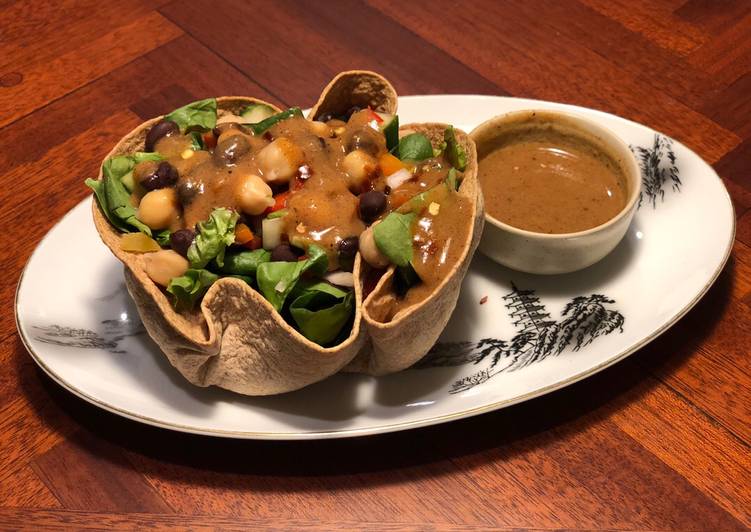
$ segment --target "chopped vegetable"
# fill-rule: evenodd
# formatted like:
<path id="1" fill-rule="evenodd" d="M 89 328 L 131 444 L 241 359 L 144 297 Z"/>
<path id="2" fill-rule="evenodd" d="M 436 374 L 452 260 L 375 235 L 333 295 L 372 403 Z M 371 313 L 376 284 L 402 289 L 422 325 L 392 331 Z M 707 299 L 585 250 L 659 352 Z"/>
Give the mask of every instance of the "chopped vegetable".
<path id="1" fill-rule="evenodd" d="M 393 211 L 378 224 L 373 227 L 375 243 L 379 250 L 394 264 L 398 266 L 405 266 L 411 261 L 413 254 L 411 225 L 416 216 L 414 213 L 402 214 Z"/>
<path id="2" fill-rule="evenodd" d="M 257 123 L 246 124 L 257 136 L 263 133 L 272 126 L 281 121 L 296 116 L 303 117 L 301 109 L 297 107 L 294 107 L 271 116 Z"/>
<path id="3" fill-rule="evenodd" d="M 285 209 L 278 210 L 271 212 L 268 216 L 269 219 L 281 218 L 287 215 L 289 211 L 285 208 Z"/>
<path id="4" fill-rule="evenodd" d="M 461 183 L 461 181 L 455 168 L 451 168 L 448 173 L 446 179 L 446 183 L 449 189 L 453 191 L 458 190 Z"/>
<path id="5" fill-rule="evenodd" d="M 386 142 L 386 147 L 389 151 L 393 151 L 398 147 L 399 141 L 399 120 L 397 115 L 391 115 L 384 113 L 377 113 L 383 120 L 380 124 L 380 129 L 384 135 Z"/>
<path id="6" fill-rule="evenodd" d="M 257 280 L 259 289 L 266 299 L 278 310 L 282 308 L 287 297 L 299 280 L 301 275 L 308 271 L 319 276 L 325 272 L 328 266 L 328 261 L 325 250 L 312 244 L 307 251 L 308 258 L 297 262 L 266 262 L 259 265 L 257 271 Z"/>
<path id="7" fill-rule="evenodd" d="M 412 173 L 404 167 L 402 169 L 390 175 L 386 179 L 386 183 L 393 191 L 409 180 L 413 177 Z"/>
<path id="8" fill-rule="evenodd" d="M 249 251 L 231 251 L 226 253 L 223 266 L 217 269 L 222 273 L 229 274 L 241 275 L 254 279 L 258 268 L 262 263 L 269 262 L 271 254 L 268 250 L 260 249 Z"/>
<path id="9" fill-rule="evenodd" d="M 208 130 L 214 128 L 216 124 L 217 114 L 217 102 L 215 98 L 210 98 L 202 100 L 196 101 L 175 110 L 171 113 L 165 116 L 165 120 L 169 120 L 174 122 L 179 126 L 181 133 L 185 133 L 189 128 L 198 128 L 202 130 Z"/>
<path id="10" fill-rule="evenodd" d="M 140 232 L 138 233 L 126 233 L 121 236 L 120 241 L 120 248 L 124 251 L 141 253 L 145 253 L 158 251 L 162 248 L 156 241 L 145 234 Z"/>
<path id="11" fill-rule="evenodd" d="M 289 308 L 290 313 L 302 334 L 308 339 L 321 345 L 331 344 L 339 335 L 342 329 L 350 319 L 354 305 L 354 293 L 350 291 L 345 291 L 324 282 L 319 282 L 295 289 L 294 298 Z"/>
<path id="12" fill-rule="evenodd" d="M 238 244 L 243 245 L 253 240 L 254 235 L 248 226 L 242 223 L 238 223 L 235 228 L 235 234 L 234 243 Z"/>
<path id="13" fill-rule="evenodd" d="M 423 133 L 413 133 L 400 139 L 398 146 L 399 159 L 403 160 L 410 160 L 419 161 L 433 157 L 433 149 L 430 141 Z"/>
<path id="14" fill-rule="evenodd" d="M 389 176 L 397 172 L 406 168 L 405 164 L 395 156 L 390 153 L 385 153 L 379 158 L 378 162 L 382 172 L 384 176 Z"/>
<path id="15" fill-rule="evenodd" d="M 275 113 L 274 109 L 267 105 L 263 104 L 252 104 L 243 109 L 240 114 L 245 122 L 253 124 L 260 122 L 274 115 Z"/>
<path id="16" fill-rule="evenodd" d="M 193 269 L 200 269 L 205 267 L 213 259 L 220 268 L 223 264 L 225 248 L 235 242 L 234 230 L 238 217 L 237 213 L 224 208 L 219 208 L 213 210 L 208 220 L 198 224 L 198 231 L 193 242 L 188 250 L 188 259 Z"/>
<path id="17" fill-rule="evenodd" d="M 278 246 L 281 242 L 281 236 L 284 225 L 284 220 L 280 217 L 275 218 L 265 218 L 262 222 L 262 240 L 264 249 L 271 250 Z"/>
<path id="18" fill-rule="evenodd" d="M 290 193 L 289 191 L 285 191 L 274 196 L 274 205 L 268 209 L 269 214 L 286 208 L 287 203 Z"/>
<path id="19" fill-rule="evenodd" d="M 219 276 L 205 269 L 188 269 L 183 276 L 172 278 L 167 287 L 167 292 L 173 295 L 173 302 L 175 307 L 179 310 L 189 310 L 193 308 L 195 304 L 206 292 L 211 285 L 219 279 Z"/>
<path id="20" fill-rule="evenodd" d="M 465 151 L 456 138 L 453 126 L 449 126 L 444 133 L 444 140 L 447 146 L 446 151 L 448 159 L 453 167 L 460 171 L 464 171 L 467 164 L 467 156 Z"/>

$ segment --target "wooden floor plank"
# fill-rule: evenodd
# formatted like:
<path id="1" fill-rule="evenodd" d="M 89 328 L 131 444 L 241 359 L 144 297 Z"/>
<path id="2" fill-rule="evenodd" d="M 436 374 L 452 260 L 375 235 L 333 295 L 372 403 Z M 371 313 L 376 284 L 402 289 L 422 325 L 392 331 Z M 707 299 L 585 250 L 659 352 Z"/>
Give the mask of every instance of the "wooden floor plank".
<path id="1" fill-rule="evenodd" d="M 8 475 L 4 476 L 0 488 L 0 508 L 30 508 L 63 509 L 62 505 L 36 474 L 29 465 L 14 470 Z M 2 520 L 0 521 L 0 530 L 3 526 Z"/>
<path id="2" fill-rule="evenodd" d="M 721 88 L 714 80 L 686 61 L 679 53 L 662 47 L 639 32 L 631 30 L 592 7 L 576 2 L 562 2 L 551 0 L 533 2 L 515 0 L 505 3 L 503 13 L 512 19 L 509 23 L 522 27 L 539 26 L 551 35 L 556 34 L 556 40 L 565 40 L 568 47 L 572 43 L 609 60 L 616 67 L 627 73 L 640 83 L 650 87 L 657 92 L 671 96 L 694 109 L 700 108 L 708 94 L 712 94 Z M 607 9 L 616 7 L 607 2 Z"/>
<path id="3" fill-rule="evenodd" d="M 740 143 L 739 136 L 722 128 L 696 111 L 627 74 L 607 59 L 584 47 L 575 40 L 559 36 L 554 40 L 548 38 L 550 31 L 544 24 L 521 20 L 520 15 L 505 8 L 505 3 L 460 5 L 442 1 L 435 6 L 446 15 L 435 20 L 430 28 L 420 24 L 423 15 L 417 4 L 404 4 L 395 0 L 378 2 L 378 8 L 406 26 L 416 28 L 420 36 L 465 62 L 487 78 L 500 84 L 514 95 L 566 102 L 609 111 L 658 129 L 684 142 L 710 162 L 717 160 Z M 478 31 L 460 35 L 453 31 L 457 21 L 472 20 Z"/>
<path id="4" fill-rule="evenodd" d="M 748 446 L 741 443 L 699 412 L 689 403 L 662 387 L 655 387 L 642 395 L 639 401 L 630 401 L 612 415 L 611 419 L 624 431 L 730 513 L 746 526 L 751 526 L 751 485 L 748 481 L 751 477 L 751 453 Z"/>
<path id="5" fill-rule="evenodd" d="M 744 138 L 751 137 L 751 70 L 717 93 L 708 98 L 701 107 L 701 111 L 720 125 L 734 132 Z"/>
<path id="6" fill-rule="evenodd" d="M 82 431 L 44 453 L 34 457 L 32 467 L 48 488 L 66 509 L 114 512 L 172 513 L 172 510 L 142 475 L 138 473 L 128 461 L 119 447 L 105 442 Z"/>
<path id="7" fill-rule="evenodd" d="M 665 49 L 673 51 L 684 56 L 691 52 L 707 40 L 709 36 L 691 24 L 686 22 L 677 16 L 673 16 L 672 11 L 668 2 L 659 2 L 624 0 L 579 0 L 605 16 L 618 22 L 630 30 L 643 35 Z M 684 0 L 680 0 L 677 3 L 679 7 Z"/>
<path id="8" fill-rule="evenodd" d="M 0 41 L 0 75 L 15 71 L 24 74 L 31 65 L 49 63 L 73 49 L 78 48 L 98 39 L 104 33 L 110 32 L 132 21 L 148 14 L 163 4 L 164 0 L 155 1 L 139 0 L 121 0 L 117 2 L 103 2 L 95 0 L 40 0 L 35 2 L 21 1 L 14 2 L 0 11 L 0 25 L 3 37 Z"/>
<path id="9" fill-rule="evenodd" d="M 27 115 L 54 100 L 94 80 L 179 36 L 180 30 L 157 13 L 153 12 L 137 19 L 132 22 L 53 59 L 29 65 L 22 72 L 23 82 L 0 91 L 0 108 L 7 110 L 0 115 L 0 128 L 23 116 Z"/>
<path id="10" fill-rule="evenodd" d="M 311 106 L 327 82 L 339 71 L 351 69 L 374 69 L 388 77 L 395 85 L 400 94 L 425 93 L 466 93 L 503 94 L 502 85 L 495 85 L 432 45 L 373 9 L 356 2 L 339 2 L 333 10 L 325 3 L 312 2 L 264 1 L 251 5 L 238 0 L 218 4 L 205 0 L 189 2 L 178 0 L 161 9 L 164 15 L 229 61 L 261 85 L 290 105 Z M 237 41 L 247 30 L 247 21 L 253 19 L 259 11 L 264 13 L 264 31 L 245 41 L 243 46 L 237 46 Z M 297 41 L 296 47 L 278 46 L 293 35 Z"/>
<path id="11" fill-rule="evenodd" d="M 715 35 L 739 22 L 743 17 L 751 12 L 751 4 L 746 0 L 724 0 L 720 3 L 712 0 L 688 0 L 684 4 L 674 11 L 675 15 L 706 32 L 711 35 Z"/>
<path id="12" fill-rule="evenodd" d="M 733 83 L 751 70 L 751 12 L 733 25 L 723 28 L 722 32 L 710 41 L 695 50 L 689 57 L 689 61 L 706 72 L 714 76 L 717 82 L 727 85 Z"/>

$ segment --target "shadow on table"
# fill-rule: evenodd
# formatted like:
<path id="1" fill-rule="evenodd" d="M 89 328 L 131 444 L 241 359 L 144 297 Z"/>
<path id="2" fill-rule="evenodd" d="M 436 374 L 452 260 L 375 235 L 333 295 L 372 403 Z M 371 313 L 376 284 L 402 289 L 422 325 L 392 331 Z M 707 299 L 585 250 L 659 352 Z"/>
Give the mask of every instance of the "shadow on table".
<path id="1" fill-rule="evenodd" d="M 626 360 L 598 374 L 557 392 L 488 414 L 436 426 L 389 434 L 349 439 L 288 442 L 233 440 L 178 433 L 133 422 L 94 407 L 64 390 L 34 366 L 19 339 L 16 344 L 16 364 L 24 394 L 39 416 L 51 427 L 66 433 L 78 431 L 76 442 L 88 452 L 97 453 L 103 443 L 127 451 L 142 473 L 155 477 L 197 484 L 210 482 L 212 486 L 238 487 L 238 478 L 247 475 L 269 477 L 269 482 L 253 482 L 253 490 L 298 490 L 313 489 L 305 477 L 371 473 L 418 466 L 449 460 L 449 469 L 463 470 L 502 460 L 573 437 L 651 390 L 659 381 L 656 376 L 674 371 L 682 366 L 698 344 L 711 334 L 727 307 L 732 287 L 733 262 L 732 257 L 716 284 L 696 307 L 668 332 Z M 432 476 L 436 468 L 418 467 L 408 473 L 411 480 Z M 363 478 L 366 483 L 386 483 L 401 476 L 372 475 Z M 294 477 L 280 483 L 271 481 L 271 477 Z M 190 473 L 196 470 L 204 471 L 199 475 Z"/>

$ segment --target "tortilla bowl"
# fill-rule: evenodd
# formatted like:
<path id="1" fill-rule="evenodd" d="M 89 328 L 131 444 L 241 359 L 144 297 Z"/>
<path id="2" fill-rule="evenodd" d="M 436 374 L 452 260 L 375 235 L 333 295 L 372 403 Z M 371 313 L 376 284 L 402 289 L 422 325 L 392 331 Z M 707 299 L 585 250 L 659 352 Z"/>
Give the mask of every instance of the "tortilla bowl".
<path id="1" fill-rule="evenodd" d="M 124 265 L 126 286 L 135 303 L 146 330 L 178 371 L 189 381 L 198 386 L 213 385 L 247 395 L 269 395 L 292 391 L 321 380 L 343 369 L 377 375 L 398 371 L 414 364 L 426 353 L 437 339 L 455 307 L 460 285 L 479 240 L 483 216 L 482 200 L 477 181 L 477 160 L 474 144 L 464 132 L 456 130 L 457 139 L 467 152 L 468 162 L 459 193 L 473 201 L 472 217 L 464 222 L 473 225 L 460 259 L 446 277 L 425 300 L 398 313 L 393 320 L 384 322 L 377 313 L 388 297 L 395 269 L 389 268 L 366 299 L 363 290 L 364 262 L 358 252 L 353 267 L 355 307 L 350 335 L 334 347 L 323 347 L 307 339 L 287 322 L 261 294 L 239 279 L 224 276 L 211 286 L 198 307 L 192 311 L 176 311 L 164 291 L 146 274 L 144 255 L 123 251 L 120 246 L 121 233 L 111 225 L 97 203 L 93 201 L 93 216 L 96 228 L 105 244 Z M 396 113 L 396 94 L 388 81 L 373 72 L 353 71 L 340 74 L 329 84 L 309 116 L 316 117 L 366 103 L 388 113 Z M 162 116 L 142 124 L 125 136 L 104 159 L 142 150 L 147 132 Z M 240 108 L 253 103 L 266 103 L 252 97 L 217 97 L 218 115 L 237 114 Z M 421 124 L 408 127 L 425 133 L 437 145 L 446 126 L 441 124 Z M 413 333 L 418 323 L 423 331 L 418 337 Z M 354 96 L 347 101 L 347 90 Z"/>

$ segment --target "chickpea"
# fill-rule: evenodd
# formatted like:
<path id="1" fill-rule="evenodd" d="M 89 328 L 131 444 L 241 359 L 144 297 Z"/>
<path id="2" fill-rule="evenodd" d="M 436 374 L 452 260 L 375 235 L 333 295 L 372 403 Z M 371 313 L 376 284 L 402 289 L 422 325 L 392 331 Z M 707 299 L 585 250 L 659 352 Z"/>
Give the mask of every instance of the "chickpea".
<path id="1" fill-rule="evenodd" d="M 274 200 L 272 190 L 259 176 L 253 174 L 249 174 L 240 179 L 235 190 L 235 200 L 240 209 L 245 213 L 251 215 L 257 215 L 262 213 L 269 207 L 274 205 Z"/>
<path id="2" fill-rule="evenodd" d="M 327 138 L 331 137 L 332 130 L 328 125 L 323 122 L 313 121 L 309 123 L 314 134 L 318 136 L 323 138 Z"/>
<path id="3" fill-rule="evenodd" d="M 378 224 L 374 224 L 361 233 L 359 237 L 359 250 L 364 260 L 371 266 L 375 268 L 386 268 L 390 263 L 388 259 L 378 248 L 374 240 L 373 227 Z"/>
<path id="4" fill-rule="evenodd" d="M 342 164 L 345 171 L 349 177 L 349 188 L 353 191 L 360 191 L 366 183 L 369 175 L 375 170 L 377 164 L 374 158 L 364 151 L 358 149 L 349 153 L 344 159 Z"/>
<path id="5" fill-rule="evenodd" d="M 143 197 L 138 208 L 137 218 L 152 229 L 157 230 L 168 228 L 171 224 L 179 215 L 177 195 L 173 188 L 163 188 L 148 192 Z"/>
<path id="6" fill-rule="evenodd" d="M 186 272 L 189 267 L 189 261 L 174 250 L 161 250 L 153 253 L 149 253 L 144 256 L 146 273 L 154 282 L 162 286 L 167 286 L 172 278 L 181 276 Z"/>
<path id="7" fill-rule="evenodd" d="M 265 147 L 258 153 L 257 160 L 263 175 L 263 179 L 268 183 L 283 183 L 287 182 L 297 173 L 298 169 L 304 162 L 304 155 L 301 149 L 285 137 L 279 137 Z"/>

